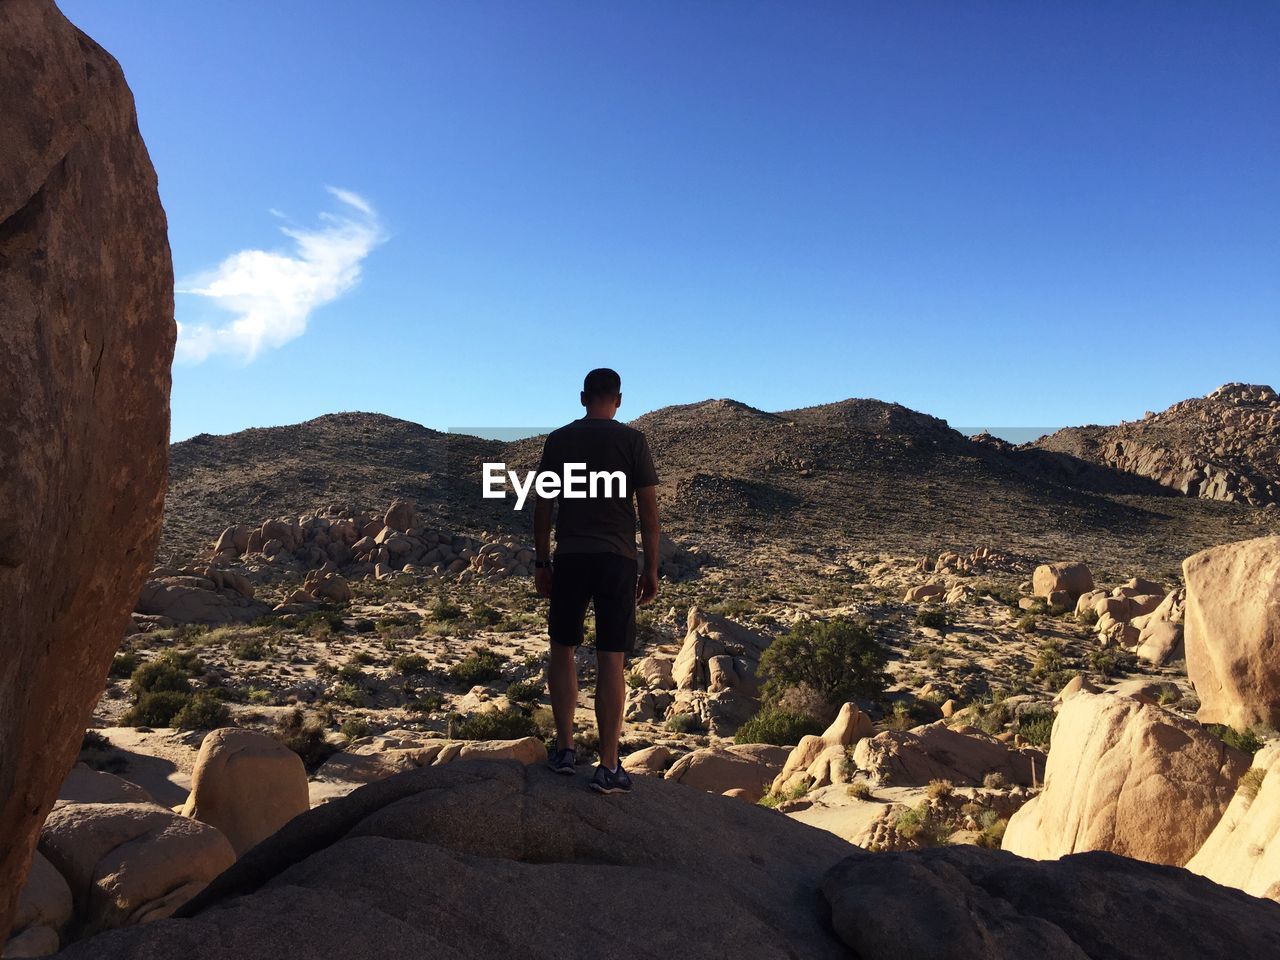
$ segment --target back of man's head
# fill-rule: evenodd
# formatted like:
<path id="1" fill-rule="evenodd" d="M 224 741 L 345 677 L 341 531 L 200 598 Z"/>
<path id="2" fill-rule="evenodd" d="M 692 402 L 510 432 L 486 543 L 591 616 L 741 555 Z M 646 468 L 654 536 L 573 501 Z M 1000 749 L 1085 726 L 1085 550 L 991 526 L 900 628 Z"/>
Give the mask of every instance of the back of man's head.
<path id="1" fill-rule="evenodd" d="M 583 390 L 583 398 L 586 403 L 616 399 L 621 393 L 621 379 L 617 372 L 609 368 L 598 368 L 590 371 L 584 379 Z"/>

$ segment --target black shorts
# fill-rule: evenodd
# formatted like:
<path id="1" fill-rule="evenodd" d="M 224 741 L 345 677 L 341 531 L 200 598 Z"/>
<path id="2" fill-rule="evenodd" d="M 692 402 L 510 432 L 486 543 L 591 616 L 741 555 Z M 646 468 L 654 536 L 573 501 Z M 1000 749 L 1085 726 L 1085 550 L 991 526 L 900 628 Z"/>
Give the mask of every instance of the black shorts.
<path id="1" fill-rule="evenodd" d="M 631 653 L 636 635 L 635 613 L 637 580 L 637 561 L 611 552 L 556 554 L 553 564 L 553 578 L 548 619 L 549 636 L 552 642 L 567 646 L 579 646 L 584 639 L 584 624 L 588 603 L 594 604 L 597 651 Z"/>

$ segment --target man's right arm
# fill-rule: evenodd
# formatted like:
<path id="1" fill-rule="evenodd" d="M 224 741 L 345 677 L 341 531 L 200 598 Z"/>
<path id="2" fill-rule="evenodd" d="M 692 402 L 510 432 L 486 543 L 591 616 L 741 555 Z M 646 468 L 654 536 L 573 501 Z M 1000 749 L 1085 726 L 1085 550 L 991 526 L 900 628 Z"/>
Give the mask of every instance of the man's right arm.
<path id="1" fill-rule="evenodd" d="M 553 573 L 550 566 L 551 533 L 554 499 L 539 497 L 535 492 L 534 515 L 534 538 L 536 567 L 535 568 L 535 588 L 540 595 L 550 597 Z M 550 459 L 547 447 L 551 441 L 548 437 L 539 466 L 539 472 L 545 470 Z"/>

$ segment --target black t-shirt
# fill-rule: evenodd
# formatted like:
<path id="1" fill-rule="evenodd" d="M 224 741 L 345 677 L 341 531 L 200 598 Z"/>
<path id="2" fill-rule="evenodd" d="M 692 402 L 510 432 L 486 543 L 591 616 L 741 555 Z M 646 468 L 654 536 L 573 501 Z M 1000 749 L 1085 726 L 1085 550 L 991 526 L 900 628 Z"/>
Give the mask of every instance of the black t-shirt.
<path id="1" fill-rule="evenodd" d="M 545 442 L 539 470 L 553 472 L 564 478 L 566 464 L 585 464 L 585 478 L 575 484 L 591 493 L 590 474 L 596 472 L 621 473 L 625 478 L 625 496 L 618 496 L 621 483 L 597 481 L 594 491 L 600 495 L 578 498 L 560 495 L 556 525 L 556 551 L 563 553 L 591 553 L 610 552 L 634 559 L 637 555 L 634 495 L 639 488 L 657 485 L 658 479 L 646 439 L 640 431 L 611 419 L 596 419 L 583 417 L 551 432 Z"/>

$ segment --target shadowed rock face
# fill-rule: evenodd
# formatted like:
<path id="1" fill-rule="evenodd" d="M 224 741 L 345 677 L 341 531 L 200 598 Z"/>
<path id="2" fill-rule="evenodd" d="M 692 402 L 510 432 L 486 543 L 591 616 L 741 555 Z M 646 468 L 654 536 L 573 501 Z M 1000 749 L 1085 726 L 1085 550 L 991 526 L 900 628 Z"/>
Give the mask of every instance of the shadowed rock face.
<path id="1" fill-rule="evenodd" d="M 631 796 L 602 797 L 588 791 L 585 778 L 563 779 L 543 767 L 504 762 L 458 761 L 443 767 L 421 768 L 371 785 L 298 818 L 248 854 L 182 911 L 189 919 L 168 920 L 107 934 L 71 947 L 63 956 L 99 960 L 161 958 L 387 958 L 454 957 L 590 958 L 623 955 L 684 958 L 845 957 L 847 953 L 826 927 L 819 889 L 821 876 L 854 849 L 840 839 L 758 807 L 656 779 L 638 778 Z"/>
<path id="2" fill-rule="evenodd" d="M 1236 960 L 1274 956 L 1280 939 L 1280 906 L 1204 880 L 1182 869 L 1156 865 L 1099 852 L 1072 855 L 1053 862 L 1031 861 L 1003 852 L 958 845 L 911 853 L 856 853 L 828 874 L 823 884 L 835 930 L 861 960 L 1048 960 Z"/>
<path id="3" fill-rule="evenodd" d="M 228 870 L 175 918 L 100 935 L 59 954 L 68 960 L 329 960 L 420 958 L 828 958 L 858 956 L 864 960 L 1018 960 L 1030 957 L 1195 960 L 1270 956 L 1280 934 L 1280 907 L 1183 871 L 1095 852 L 1042 863 L 972 846 L 896 854 L 868 854 L 831 835 L 762 808 L 654 778 L 638 778 L 631 796 L 599 797 L 584 782 L 513 762 L 461 761 L 396 775 L 299 817 Z"/>
<path id="4" fill-rule="evenodd" d="M 66 20 L 50 0 L 6 0 L 0 7 L 0 613 L 0 942 L 7 929 L 40 827 L 71 764 L 157 542 L 166 476 L 169 376 L 175 334 L 171 260 L 154 171 L 138 132 L 132 98 L 116 61 Z"/>

